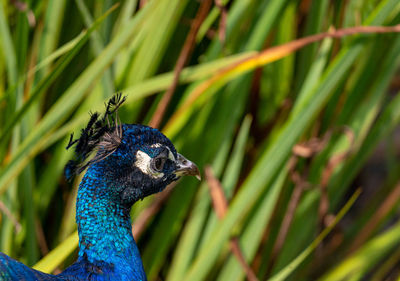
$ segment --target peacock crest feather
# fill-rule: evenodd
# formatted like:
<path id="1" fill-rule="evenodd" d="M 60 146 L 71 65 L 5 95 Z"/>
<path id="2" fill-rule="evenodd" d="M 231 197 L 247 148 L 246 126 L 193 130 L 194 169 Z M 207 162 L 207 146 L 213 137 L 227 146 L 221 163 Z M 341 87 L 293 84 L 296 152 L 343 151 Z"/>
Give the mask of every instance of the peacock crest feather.
<path id="1" fill-rule="evenodd" d="M 106 109 L 102 117 L 99 112 L 90 113 L 90 118 L 88 124 L 81 131 L 80 138 L 74 139 L 74 133 L 71 134 L 66 150 L 74 146 L 75 159 L 69 161 L 65 168 L 65 176 L 70 180 L 75 176 L 82 172 L 91 165 L 105 159 L 115 151 L 122 141 L 123 135 L 123 127 L 118 116 L 118 109 L 126 101 L 126 97 L 119 93 L 110 98 L 109 100 L 105 105 Z M 91 156 L 96 153 L 94 157 Z"/>

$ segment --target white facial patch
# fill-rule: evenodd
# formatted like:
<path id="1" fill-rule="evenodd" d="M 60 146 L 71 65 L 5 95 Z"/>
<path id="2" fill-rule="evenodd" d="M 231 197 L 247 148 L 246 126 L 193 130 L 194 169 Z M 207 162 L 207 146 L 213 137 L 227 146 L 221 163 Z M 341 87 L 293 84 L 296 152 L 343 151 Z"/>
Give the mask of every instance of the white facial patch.
<path id="1" fill-rule="evenodd" d="M 169 148 L 167 146 L 168 152 L 169 150 L 168 157 L 168 158 L 174 162 L 175 162 L 176 158 L 175 160 L 175 157 Z"/>
<path id="2" fill-rule="evenodd" d="M 152 158 L 146 153 L 140 150 L 138 150 L 136 154 L 136 157 L 135 166 L 139 168 L 143 173 L 148 175 L 154 178 L 158 179 L 163 177 L 164 175 L 164 173 L 155 171 L 151 168 L 151 164 Z"/>
<path id="3" fill-rule="evenodd" d="M 154 148 L 158 148 L 163 146 L 159 143 L 156 143 L 150 146 L 150 147 Z"/>

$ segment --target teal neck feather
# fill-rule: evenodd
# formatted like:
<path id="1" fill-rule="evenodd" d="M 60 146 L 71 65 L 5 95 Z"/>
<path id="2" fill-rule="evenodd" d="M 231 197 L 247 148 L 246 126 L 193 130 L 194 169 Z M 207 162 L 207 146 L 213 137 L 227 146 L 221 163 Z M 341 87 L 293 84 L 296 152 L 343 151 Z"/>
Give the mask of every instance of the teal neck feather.
<path id="1" fill-rule="evenodd" d="M 114 269 L 116 273 L 120 272 L 132 274 L 136 276 L 145 276 L 140 255 L 132 234 L 130 214 L 130 207 L 123 206 L 116 197 L 118 188 L 113 186 L 105 178 L 104 174 L 94 164 L 87 172 L 81 182 L 78 192 L 76 210 L 76 218 L 78 226 L 79 236 L 79 260 L 86 260 L 93 265 L 101 267 L 104 264 L 108 264 Z"/>

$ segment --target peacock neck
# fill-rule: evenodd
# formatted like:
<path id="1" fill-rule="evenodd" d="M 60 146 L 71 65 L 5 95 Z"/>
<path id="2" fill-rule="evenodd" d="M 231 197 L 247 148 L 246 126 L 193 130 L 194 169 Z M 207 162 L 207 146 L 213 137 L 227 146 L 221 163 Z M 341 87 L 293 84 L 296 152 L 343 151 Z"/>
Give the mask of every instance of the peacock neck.
<path id="1" fill-rule="evenodd" d="M 79 187 L 77 199 L 76 212 L 76 218 L 78 226 L 79 240 L 79 260 L 86 260 L 90 263 L 96 265 L 108 264 L 117 271 L 131 272 L 135 275 L 144 275 L 144 272 L 139 252 L 133 237 L 130 216 L 130 208 L 119 204 L 113 194 L 114 186 L 103 179 L 104 175 L 99 172 L 95 169 L 89 169 L 82 180 Z"/>

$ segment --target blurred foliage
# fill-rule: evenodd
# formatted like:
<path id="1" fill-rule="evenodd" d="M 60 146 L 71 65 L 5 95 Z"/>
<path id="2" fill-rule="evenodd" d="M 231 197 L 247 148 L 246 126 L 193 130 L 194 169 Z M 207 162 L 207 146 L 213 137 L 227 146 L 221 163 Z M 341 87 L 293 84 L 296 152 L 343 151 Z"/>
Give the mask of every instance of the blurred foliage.
<path id="1" fill-rule="evenodd" d="M 72 155 L 65 148 L 70 133 L 79 131 L 88 118 L 88 111 L 101 110 L 104 102 L 114 93 L 121 92 L 129 97 L 120 114 L 124 123 L 155 124 L 155 115 L 161 118 L 158 126 L 173 142 L 179 151 L 202 167 L 210 164 L 230 203 L 225 217 L 220 221 L 215 214 L 206 181 L 200 183 L 184 178 L 173 190 L 159 212 L 148 221 L 138 243 L 149 280 L 245 280 L 245 272 L 229 249 L 229 238 L 238 236 L 243 255 L 259 279 L 293 280 L 394 280 L 399 277 L 400 253 L 399 207 L 400 189 L 399 137 L 400 103 L 399 86 L 400 34 L 358 34 L 337 39 L 326 38 L 296 51 L 292 50 L 268 60 L 257 57 L 259 51 L 307 36 L 330 30 L 363 25 L 392 26 L 400 24 L 400 3 L 396 0 L 228 0 L 210 1 L 167 0 L 85 1 L 46 0 L 4 1 L 0 2 L 0 177 L 1 211 L 0 250 L 27 264 L 48 272 L 65 268 L 75 259 L 77 246 L 74 202 L 79 179 L 70 185 L 63 177 L 63 167 Z M 178 58 L 186 51 L 187 57 L 171 100 L 162 97 L 173 84 Z M 133 206 L 134 221 L 158 198 L 153 196 Z M 360 198 L 350 197 L 359 186 L 362 190 Z M 165 115 L 161 105 L 166 99 Z"/>

